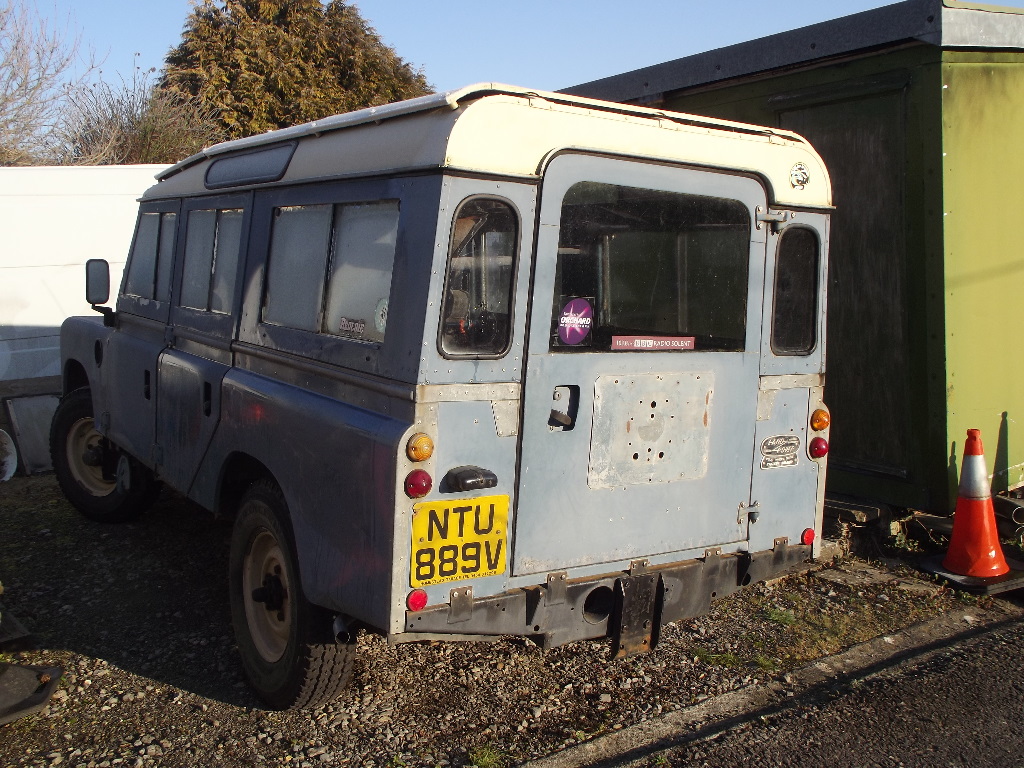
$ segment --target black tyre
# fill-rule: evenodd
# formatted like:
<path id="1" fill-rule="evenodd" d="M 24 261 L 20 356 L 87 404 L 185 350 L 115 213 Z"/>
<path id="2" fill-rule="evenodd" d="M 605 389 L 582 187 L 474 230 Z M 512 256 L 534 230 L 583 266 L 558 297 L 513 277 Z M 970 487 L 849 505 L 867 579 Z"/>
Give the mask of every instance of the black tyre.
<path id="1" fill-rule="evenodd" d="M 246 676 L 258 695 L 270 708 L 280 710 L 314 707 L 334 699 L 349 682 L 355 657 L 355 643 L 336 641 L 331 613 L 311 604 L 304 598 L 300 584 L 296 552 L 286 503 L 278 487 L 270 481 L 258 481 L 247 491 L 240 505 L 232 536 L 229 572 L 232 620 Z"/>
<path id="2" fill-rule="evenodd" d="M 120 451 L 95 430 L 90 388 L 81 388 L 71 392 L 62 398 L 55 412 L 50 428 L 50 447 L 52 463 L 60 488 L 69 501 L 85 516 L 96 521 L 110 523 L 123 522 L 137 518 L 155 500 L 159 487 L 149 470 L 134 459 Z"/>

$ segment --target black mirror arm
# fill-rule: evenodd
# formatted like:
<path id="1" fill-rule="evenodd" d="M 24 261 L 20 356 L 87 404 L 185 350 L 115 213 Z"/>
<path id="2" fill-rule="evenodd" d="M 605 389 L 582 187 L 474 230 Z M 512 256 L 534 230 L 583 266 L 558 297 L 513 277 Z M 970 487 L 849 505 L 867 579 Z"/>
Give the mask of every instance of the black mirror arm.
<path id="1" fill-rule="evenodd" d="M 90 306 L 92 310 L 101 313 L 103 316 L 103 323 L 105 327 L 115 327 L 115 311 L 110 307 L 94 304 Z"/>

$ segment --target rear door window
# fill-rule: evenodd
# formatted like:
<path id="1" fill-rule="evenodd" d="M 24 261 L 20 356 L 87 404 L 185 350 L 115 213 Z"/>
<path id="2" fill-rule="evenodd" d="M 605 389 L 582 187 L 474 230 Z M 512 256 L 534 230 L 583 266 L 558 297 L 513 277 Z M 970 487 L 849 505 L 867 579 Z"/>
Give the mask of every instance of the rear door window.
<path id="1" fill-rule="evenodd" d="M 551 324 L 550 349 L 560 352 L 602 351 L 636 349 L 741 351 L 745 348 L 750 230 L 750 215 L 746 204 L 736 200 L 583 181 L 571 187 L 563 200 Z"/>

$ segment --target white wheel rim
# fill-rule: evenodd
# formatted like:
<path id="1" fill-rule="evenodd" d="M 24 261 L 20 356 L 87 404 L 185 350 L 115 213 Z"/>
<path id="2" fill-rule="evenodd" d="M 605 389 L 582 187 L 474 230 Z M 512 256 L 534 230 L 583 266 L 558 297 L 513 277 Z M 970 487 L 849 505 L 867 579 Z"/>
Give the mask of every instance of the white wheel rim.
<path id="1" fill-rule="evenodd" d="M 98 456 L 102 454 L 102 436 L 95 430 L 93 417 L 85 417 L 76 421 L 69 430 L 66 441 L 66 455 L 70 472 L 75 481 L 90 494 L 98 497 L 107 496 L 115 489 L 116 483 L 104 478 L 102 466 L 92 466 L 85 463 L 85 453 L 90 452 Z"/>
<path id="2" fill-rule="evenodd" d="M 250 636 L 259 655 L 268 663 L 276 662 L 284 655 L 288 642 L 292 606 L 290 585 L 283 552 L 276 538 L 268 531 L 262 530 L 253 539 L 245 556 L 242 569 L 242 593 Z M 279 581 L 284 593 L 280 606 L 268 607 L 267 603 L 254 600 L 253 592 L 263 588 L 268 579 Z"/>

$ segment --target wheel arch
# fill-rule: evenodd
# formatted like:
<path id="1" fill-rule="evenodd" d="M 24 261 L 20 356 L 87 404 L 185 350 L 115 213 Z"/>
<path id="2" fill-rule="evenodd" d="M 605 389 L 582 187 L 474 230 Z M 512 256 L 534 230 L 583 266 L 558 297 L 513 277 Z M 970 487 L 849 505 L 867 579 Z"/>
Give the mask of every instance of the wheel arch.
<path id="1" fill-rule="evenodd" d="M 281 487 L 280 483 L 269 468 L 255 457 L 243 452 L 234 452 L 227 457 L 221 470 L 218 488 L 216 513 L 233 517 L 243 496 L 250 487 L 259 480 L 266 479 Z"/>
<path id="2" fill-rule="evenodd" d="M 63 368 L 62 383 L 62 392 L 66 394 L 78 389 L 91 386 L 87 371 L 84 365 L 76 359 L 68 359 L 65 363 Z"/>

